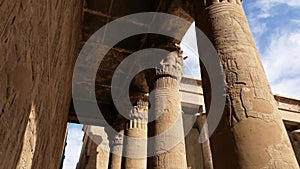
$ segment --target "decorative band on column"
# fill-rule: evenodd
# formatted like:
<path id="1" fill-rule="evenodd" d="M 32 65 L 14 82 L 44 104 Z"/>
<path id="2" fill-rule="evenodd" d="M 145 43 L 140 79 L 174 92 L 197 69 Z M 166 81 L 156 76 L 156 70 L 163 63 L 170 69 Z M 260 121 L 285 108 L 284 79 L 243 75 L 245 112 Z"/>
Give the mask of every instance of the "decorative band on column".
<path id="1" fill-rule="evenodd" d="M 212 4 L 224 3 L 228 3 L 242 5 L 242 1 L 244 0 L 208 0 L 208 2 L 207 6 L 211 5 Z"/>
<path id="2" fill-rule="evenodd" d="M 133 128 L 146 129 L 148 120 L 148 102 L 144 101 L 142 99 L 138 101 L 136 106 L 134 106 L 132 110 L 130 110 L 129 116 L 130 120 L 127 122 L 126 126 L 126 130 L 133 129 Z"/>

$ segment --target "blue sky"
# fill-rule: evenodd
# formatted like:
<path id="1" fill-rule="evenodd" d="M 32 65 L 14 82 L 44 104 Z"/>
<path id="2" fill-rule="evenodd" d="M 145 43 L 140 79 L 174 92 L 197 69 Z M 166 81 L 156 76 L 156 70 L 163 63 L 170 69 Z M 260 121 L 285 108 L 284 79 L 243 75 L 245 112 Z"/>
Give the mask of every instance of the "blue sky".
<path id="1" fill-rule="evenodd" d="M 300 0 L 244 0 L 243 5 L 254 37 L 270 83 L 273 93 L 300 99 L 300 11 Z M 73 124 L 69 128 L 68 140 L 66 150 L 66 156 L 64 164 L 64 169 L 75 169 L 80 153 L 83 134 L 81 130 L 82 126 Z M 192 51 L 185 51 L 185 54 L 190 57 L 185 61 L 186 67 L 186 74 L 199 76 L 199 74 L 194 72 L 199 71 L 196 56 L 192 54 L 198 52 L 195 48 L 196 45 L 184 45 L 183 49 L 191 48 Z M 194 41 L 192 35 L 187 35 L 186 41 Z"/>
<path id="2" fill-rule="evenodd" d="M 244 4 L 245 11 L 252 31 L 259 50 L 260 55 L 270 83 L 273 93 L 300 99 L 300 26 L 300 0 L 267 0 L 253 1 L 247 0 Z"/>

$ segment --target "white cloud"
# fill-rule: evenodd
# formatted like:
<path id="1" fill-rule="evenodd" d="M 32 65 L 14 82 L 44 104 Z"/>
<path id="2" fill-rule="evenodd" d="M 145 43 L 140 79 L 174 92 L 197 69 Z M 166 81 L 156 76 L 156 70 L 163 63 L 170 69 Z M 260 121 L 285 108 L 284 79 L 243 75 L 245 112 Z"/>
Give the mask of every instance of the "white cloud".
<path id="1" fill-rule="evenodd" d="M 300 98 L 299 86 L 300 78 L 300 29 L 297 28 L 300 26 L 300 19 L 294 19 L 298 16 L 289 13 L 288 10 L 295 10 L 295 8 L 300 8 L 300 0 L 254 0 L 244 5 L 248 10 L 247 17 L 253 34 L 262 57 L 262 60 L 273 92 L 282 95 Z M 284 9 L 285 15 L 285 19 L 280 14 Z M 280 5 L 287 5 L 279 8 L 274 8 Z M 278 23 L 273 24 L 274 20 Z M 277 24 L 277 28 L 273 26 Z"/>
<path id="2" fill-rule="evenodd" d="M 300 26 L 300 19 L 291 19 L 291 21 L 292 23 L 298 25 L 296 26 Z"/>
<path id="3" fill-rule="evenodd" d="M 188 56 L 188 58 L 184 61 L 185 67 L 184 74 L 190 76 L 201 79 L 200 74 L 199 58 L 198 51 L 196 34 L 195 29 L 195 23 L 193 23 L 187 31 L 183 38 L 181 43 L 181 47 L 183 51 L 183 56 Z"/>
<path id="4" fill-rule="evenodd" d="M 272 36 L 270 44 L 263 55 L 263 60 L 264 66 L 272 88 L 274 92 L 286 95 L 300 98 L 299 86 L 300 78 L 300 30 L 296 32 L 279 31 Z"/>
<path id="5" fill-rule="evenodd" d="M 267 23 L 263 23 L 257 22 L 257 20 L 253 18 L 251 18 L 250 17 L 249 22 L 253 23 L 250 25 L 252 25 L 252 29 L 251 29 L 254 35 L 255 33 L 256 37 L 257 35 L 261 36 L 264 32 L 266 32 L 267 29 L 266 24 Z"/>
<path id="6" fill-rule="evenodd" d="M 252 14 L 249 14 L 248 17 L 248 21 L 251 28 L 251 31 L 254 37 L 254 38 L 256 41 L 258 48 L 260 49 L 261 44 L 260 43 L 259 39 L 262 38 L 262 37 L 268 30 L 267 24 L 264 22 L 260 21 L 257 17 Z"/>
<path id="7" fill-rule="evenodd" d="M 79 158 L 82 146 L 82 137 L 83 139 L 82 125 L 74 124 L 70 124 L 69 127 L 67 139 L 67 144 L 65 152 L 65 157 L 63 169 L 75 169 Z"/>
<path id="8" fill-rule="evenodd" d="M 260 0 L 259 3 L 260 5 L 261 3 L 262 7 L 266 7 L 268 8 L 281 4 L 285 4 L 292 7 L 300 7 L 300 1 L 298 0 Z"/>
<path id="9" fill-rule="evenodd" d="M 277 94 L 285 96 L 292 97 L 298 99 L 300 99 L 300 78 L 298 75 L 298 77 L 287 79 L 284 80 L 279 82 L 280 83 L 274 84 L 272 86 L 272 90 L 274 94 Z"/>
<path id="10" fill-rule="evenodd" d="M 257 18 L 267 18 L 274 15 L 280 14 L 280 11 L 272 11 L 273 8 L 279 5 L 286 5 L 290 7 L 300 7 L 300 0 L 261 0 L 259 1 L 255 1 L 255 3 L 251 5 L 253 5 L 253 7 L 259 8 L 261 10 L 260 12 L 256 14 Z"/>

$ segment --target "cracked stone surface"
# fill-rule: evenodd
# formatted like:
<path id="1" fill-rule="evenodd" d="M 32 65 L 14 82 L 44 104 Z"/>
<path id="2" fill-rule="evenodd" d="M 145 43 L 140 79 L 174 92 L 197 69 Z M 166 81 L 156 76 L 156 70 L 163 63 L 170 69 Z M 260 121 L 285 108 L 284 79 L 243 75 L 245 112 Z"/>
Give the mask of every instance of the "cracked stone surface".
<path id="1" fill-rule="evenodd" d="M 219 55 L 225 75 L 227 94 L 226 105 L 222 120 L 217 130 L 211 138 L 211 142 L 214 165 L 215 168 L 229 169 L 238 168 L 246 169 L 271 168 L 290 168 L 297 169 L 298 165 L 281 118 L 279 114 L 276 102 L 271 92 L 270 87 L 261 62 L 242 7 L 234 1 L 224 2 L 216 2 L 210 5 L 207 9 L 210 25 L 211 23 L 213 42 Z"/>

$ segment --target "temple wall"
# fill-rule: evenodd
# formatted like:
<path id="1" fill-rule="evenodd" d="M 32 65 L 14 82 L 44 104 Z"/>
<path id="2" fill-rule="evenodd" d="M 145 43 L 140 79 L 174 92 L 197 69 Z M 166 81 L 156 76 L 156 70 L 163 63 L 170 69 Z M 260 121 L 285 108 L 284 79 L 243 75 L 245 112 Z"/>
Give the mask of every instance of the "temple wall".
<path id="1" fill-rule="evenodd" d="M 31 0 L 26 1 L 18 0 L 13 1 L 5 0 L 0 3 L 0 18 L 1 22 L 0 27 L 1 40 L 0 61 L 0 136 L 1 140 L 0 145 L 0 169 L 25 168 L 35 168 L 52 169 L 59 168 L 63 149 L 69 108 L 71 96 L 71 82 L 73 67 L 78 50 L 79 35 L 81 18 L 82 2 L 77 0 L 70 0 L 66 1 L 52 0 L 37 1 Z"/>

